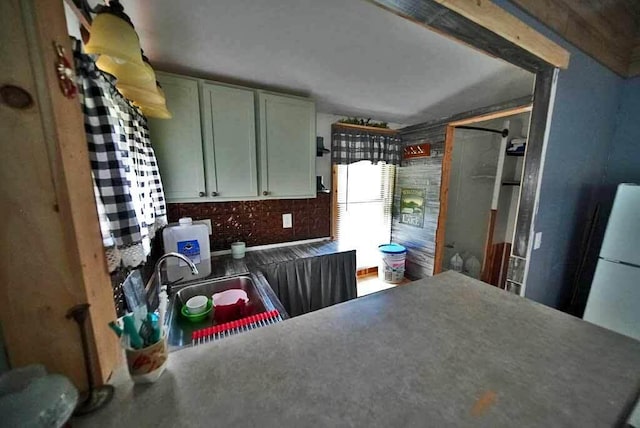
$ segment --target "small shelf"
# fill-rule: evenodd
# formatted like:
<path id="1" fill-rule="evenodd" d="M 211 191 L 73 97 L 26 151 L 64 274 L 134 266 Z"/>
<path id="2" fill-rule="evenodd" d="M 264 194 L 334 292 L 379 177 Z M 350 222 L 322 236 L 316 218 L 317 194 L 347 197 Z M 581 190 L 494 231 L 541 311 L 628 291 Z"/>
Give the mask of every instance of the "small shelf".
<path id="1" fill-rule="evenodd" d="M 510 180 L 505 180 L 500 184 L 507 186 L 520 186 L 521 184 L 521 182 L 520 181 Z"/>

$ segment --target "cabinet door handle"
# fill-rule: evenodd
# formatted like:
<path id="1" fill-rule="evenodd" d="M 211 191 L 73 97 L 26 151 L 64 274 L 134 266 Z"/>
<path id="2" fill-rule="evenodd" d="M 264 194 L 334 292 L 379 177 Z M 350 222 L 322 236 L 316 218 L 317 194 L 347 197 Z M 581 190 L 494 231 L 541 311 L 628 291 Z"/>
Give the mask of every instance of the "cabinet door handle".
<path id="1" fill-rule="evenodd" d="M 204 197 L 206 196 L 206 192 L 200 191 L 199 194 L 200 197 Z"/>
<path id="2" fill-rule="evenodd" d="M 268 191 L 263 191 L 263 195 L 265 196 L 269 195 L 270 192 Z"/>
<path id="3" fill-rule="evenodd" d="M 219 195 L 218 192 L 214 191 L 212 193 L 211 191 L 211 196 L 214 197 L 218 196 Z"/>

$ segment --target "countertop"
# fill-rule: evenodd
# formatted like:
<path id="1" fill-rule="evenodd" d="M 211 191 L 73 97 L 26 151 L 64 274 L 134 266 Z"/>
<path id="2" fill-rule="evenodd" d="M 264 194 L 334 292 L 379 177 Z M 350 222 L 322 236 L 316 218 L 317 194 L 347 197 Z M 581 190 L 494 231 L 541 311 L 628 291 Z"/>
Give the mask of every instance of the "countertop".
<path id="1" fill-rule="evenodd" d="M 453 272 L 447 273 L 359 298 L 220 341 L 181 350 L 170 357 L 167 371 L 154 385 L 134 386 L 122 370 L 113 381 L 117 392 L 112 404 L 88 417 L 73 419 L 74 427 L 177 426 L 253 426 L 270 427 L 293 426 L 355 426 L 378 427 L 401 426 L 522 426 L 533 427 L 564 426 L 614 426 L 635 401 L 640 385 L 640 342 Z"/>

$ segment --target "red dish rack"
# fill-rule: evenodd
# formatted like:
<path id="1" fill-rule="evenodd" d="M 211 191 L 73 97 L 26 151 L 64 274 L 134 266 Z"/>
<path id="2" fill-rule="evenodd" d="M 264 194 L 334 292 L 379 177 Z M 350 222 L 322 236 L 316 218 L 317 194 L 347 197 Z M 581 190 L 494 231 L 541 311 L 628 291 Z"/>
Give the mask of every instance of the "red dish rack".
<path id="1" fill-rule="evenodd" d="M 194 346 L 220 340 L 238 334 L 276 323 L 282 321 L 282 318 L 277 310 L 273 310 L 253 315 L 236 320 L 194 331 L 192 334 L 192 345 Z"/>

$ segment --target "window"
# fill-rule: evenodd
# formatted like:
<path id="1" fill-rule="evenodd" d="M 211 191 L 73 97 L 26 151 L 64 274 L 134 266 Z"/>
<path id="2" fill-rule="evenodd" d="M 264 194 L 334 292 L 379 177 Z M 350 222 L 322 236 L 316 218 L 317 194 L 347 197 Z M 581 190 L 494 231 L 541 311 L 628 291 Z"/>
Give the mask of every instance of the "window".
<path id="1" fill-rule="evenodd" d="M 381 162 L 375 165 L 368 161 L 361 161 L 347 165 L 336 165 L 337 192 L 336 223 L 336 238 L 347 247 L 355 248 L 357 252 L 357 265 L 358 269 L 377 266 L 379 261 L 378 246 L 390 242 L 393 194 L 395 174 L 395 166 L 386 164 Z"/>

